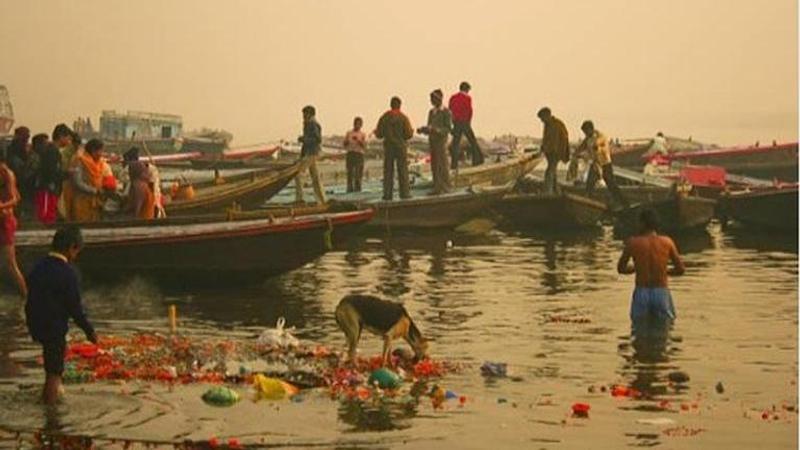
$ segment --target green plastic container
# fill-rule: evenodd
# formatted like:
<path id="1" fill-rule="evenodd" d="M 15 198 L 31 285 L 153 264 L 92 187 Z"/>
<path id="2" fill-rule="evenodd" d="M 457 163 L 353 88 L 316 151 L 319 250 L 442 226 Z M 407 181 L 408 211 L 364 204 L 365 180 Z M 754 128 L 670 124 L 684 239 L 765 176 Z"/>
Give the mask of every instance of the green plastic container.
<path id="1" fill-rule="evenodd" d="M 383 389 L 396 389 L 402 382 L 401 378 L 394 372 L 385 368 L 381 368 L 372 372 L 368 380 L 368 384 L 372 386 L 376 384 Z"/>

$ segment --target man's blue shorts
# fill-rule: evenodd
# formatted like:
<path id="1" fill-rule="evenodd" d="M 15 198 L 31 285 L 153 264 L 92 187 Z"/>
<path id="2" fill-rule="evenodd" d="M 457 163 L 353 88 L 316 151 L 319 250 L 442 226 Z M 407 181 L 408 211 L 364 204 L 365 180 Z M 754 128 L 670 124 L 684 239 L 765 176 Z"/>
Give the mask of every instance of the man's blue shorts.
<path id="1" fill-rule="evenodd" d="M 636 287 L 633 293 L 630 312 L 630 317 L 632 321 L 648 318 L 667 320 L 675 320 L 676 314 L 671 295 L 668 288 L 659 287 L 655 288 L 641 287 Z"/>

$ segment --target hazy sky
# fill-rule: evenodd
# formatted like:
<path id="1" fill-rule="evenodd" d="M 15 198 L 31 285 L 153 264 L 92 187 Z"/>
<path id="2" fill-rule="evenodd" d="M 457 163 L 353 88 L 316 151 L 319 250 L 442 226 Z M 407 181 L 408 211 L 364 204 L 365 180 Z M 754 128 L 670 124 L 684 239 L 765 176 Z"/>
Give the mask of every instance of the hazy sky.
<path id="1" fill-rule="evenodd" d="M 582 119 L 589 118 L 611 136 L 636 137 L 653 135 L 657 131 L 725 144 L 797 139 L 798 73 L 797 7 L 796 0 L 627 0 L 407 1 L 137 0 L 0 0 L 0 83 L 9 87 L 18 123 L 49 132 L 56 122 L 71 122 L 79 114 L 97 119 L 102 109 L 159 111 L 183 115 L 186 128 L 205 126 L 229 129 L 238 145 L 294 137 L 300 132 L 300 107 L 314 103 L 325 133 L 344 133 L 355 115 L 363 115 L 370 130 L 392 95 L 400 95 L 415 126 L 425 120 L 430 89 L 439 88 L 451 94 L 461 80 L 471 81 L 476 112 L 473 125 L 479 135 L 490 137 L 500 133 L 541 134 L 535 110 L 548 104 L 575 135 Z"/>

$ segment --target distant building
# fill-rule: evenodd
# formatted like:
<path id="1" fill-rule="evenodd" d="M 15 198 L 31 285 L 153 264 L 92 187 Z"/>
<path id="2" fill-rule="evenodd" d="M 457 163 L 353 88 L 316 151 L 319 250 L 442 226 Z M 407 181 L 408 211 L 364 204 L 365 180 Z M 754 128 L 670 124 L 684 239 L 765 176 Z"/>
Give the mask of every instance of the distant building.
<path id="1" fill-rule="evenodd" d="M 182 119 L 179 115 L 131 111 L 124 114 L 111 110 L 104 110 L 100 118 L 99 132 L 103 139 L 121 140 L 142 139 L 174 139 L 182 136 Z"/>

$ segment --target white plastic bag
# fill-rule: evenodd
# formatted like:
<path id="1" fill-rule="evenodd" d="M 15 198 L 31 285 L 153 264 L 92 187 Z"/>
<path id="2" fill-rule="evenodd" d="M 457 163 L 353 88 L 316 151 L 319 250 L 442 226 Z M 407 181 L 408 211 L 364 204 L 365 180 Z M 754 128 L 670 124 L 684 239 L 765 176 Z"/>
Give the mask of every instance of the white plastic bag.
<path id="1" fill-rule="evenodd" d="M 296 337 L 292 335 L 289 329 L 284 329 L 285 323 L 285 317 L 280 317 L 277 321 L 276 328 L 268 328 L 262 332 L 257 341 L 259 345 L 283 348 L 297 347 L 300 343 Z M 291 330 L 295 330 L 293 326 Z"/>

